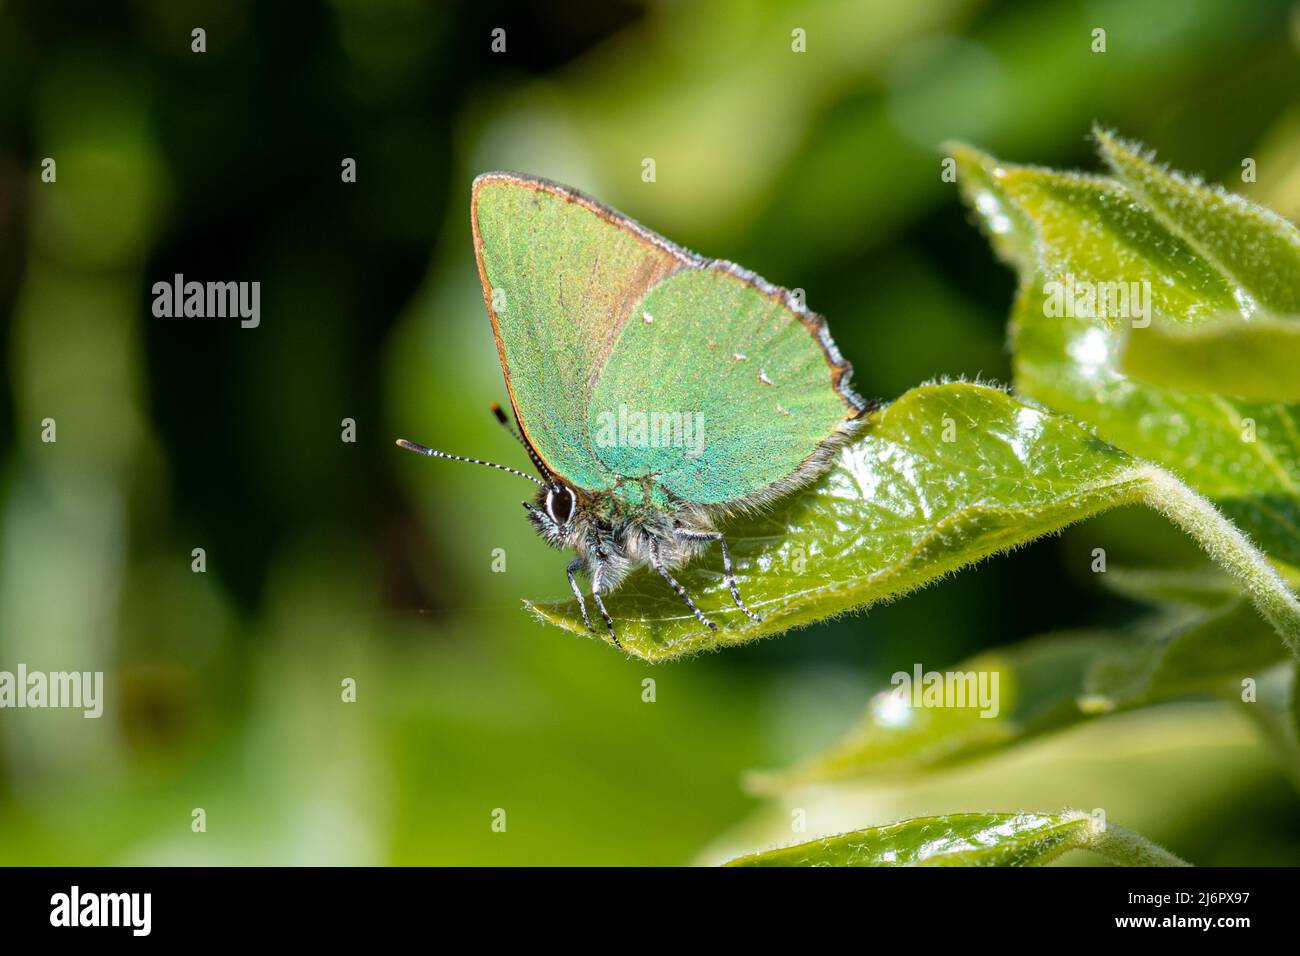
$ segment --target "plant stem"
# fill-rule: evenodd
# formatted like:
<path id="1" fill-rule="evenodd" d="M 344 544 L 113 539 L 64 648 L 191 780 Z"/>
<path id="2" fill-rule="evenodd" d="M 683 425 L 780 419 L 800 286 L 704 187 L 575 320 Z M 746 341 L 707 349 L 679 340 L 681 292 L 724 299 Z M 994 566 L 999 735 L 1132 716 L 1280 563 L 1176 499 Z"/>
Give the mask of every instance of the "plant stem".
<path id="1" fill-rule="evenodd" d="M 1091 838 L 1084 845 L 1115 863 L 1125 866 L 1187 867 L 1192 865 L 1169 851 L 1133 832 L 1114 824 L 1107 823 L 1104 828 L 1093 829 Z"/>
<path id="2" fill-rule="evenodd" d="M 1170 473 L 1153 465 L 1142 468 L 1146 482 L 1143 493 L 1144 501 L 1193 537 L 1213 560 L 1238 579 L 1254 606 L 1282 637 L 1292 655 L 1300 661 L 1300 602 L 1278 573 L 1251 541 L 1208 500 L 1191 489 Z"/>

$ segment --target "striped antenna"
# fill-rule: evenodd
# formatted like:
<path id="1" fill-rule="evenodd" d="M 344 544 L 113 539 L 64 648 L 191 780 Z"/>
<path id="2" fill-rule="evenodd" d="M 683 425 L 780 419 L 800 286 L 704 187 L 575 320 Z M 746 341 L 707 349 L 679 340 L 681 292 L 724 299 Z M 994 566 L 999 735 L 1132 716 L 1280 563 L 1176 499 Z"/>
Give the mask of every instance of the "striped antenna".
<path id="1" fill-rule="evenodd" d="M 511 473 L 539 485 L 545 486 L 542 482 L 530 475 L 509 467 L 483 460 L 444 453 L 403 439 L 398 439 L 395 444 L 408 450 L 425 456 L 472 463 L 486 466 Z"/>
<path id="2" fill-rule="evenodd" d="M 518 431 L 511 424 L 500 405 L 492 402 L 491 408 L 498 421 L 524 448 L 530 459 L 548 484 L 555 484 L 554 478 L 539 456 L 530 444 L 523 436 L 521 427 Z"/>

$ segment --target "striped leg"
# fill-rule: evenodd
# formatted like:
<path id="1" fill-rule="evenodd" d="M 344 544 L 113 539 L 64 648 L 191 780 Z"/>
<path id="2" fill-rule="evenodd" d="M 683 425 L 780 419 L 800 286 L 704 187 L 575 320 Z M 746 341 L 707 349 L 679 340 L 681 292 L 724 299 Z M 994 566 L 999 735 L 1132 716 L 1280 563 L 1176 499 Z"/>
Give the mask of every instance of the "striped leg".
<path id="1" fill-rule="evenodd" d="M 724 577 L 736 605 L 754 622 L 761 622 L 761 618 L 757 615 L 742 601 L 734 575 L 728 547 L 723 536 L 720 532 L 699 532 L 678 528 L 676 534 L 681 538 L 694 541 L 717 541 L 721 548 L 724 571 Z"/>
<path id="2" fill-rule="evenodd" d="M 712 630 L 717 631 L 717 625 L 705 616 L 698 608 L 682 586 L 675 579 L 662 564 L 660 557 L 657 540 L 651 536 L 650 541 L 650 549 L 651 563 L 654 568 L 675 591 L 700 622 Z"/>
<path id="3" fill-rule="evenodd" d="M 592 590 L 593 598 L 603 619 L 607 626 L 610 638 L 614 645 L 621 649 L 622 645 L 616 634 L 613 621 L 604 604 L 602 596 L 602 588 L 605 566 L 604 562 L 599 560 L 592 577 Z"/>
<path id="4" fill-rule="evenodd" d="M 583 620 L 588 630 L 594 630 L 589 619 L 584 597 L 575 579 L 575 572 L 584 566 L 580 559 L 576 559 L 567 566 L 566 571 L 571 588 L 579 604 Z"/>

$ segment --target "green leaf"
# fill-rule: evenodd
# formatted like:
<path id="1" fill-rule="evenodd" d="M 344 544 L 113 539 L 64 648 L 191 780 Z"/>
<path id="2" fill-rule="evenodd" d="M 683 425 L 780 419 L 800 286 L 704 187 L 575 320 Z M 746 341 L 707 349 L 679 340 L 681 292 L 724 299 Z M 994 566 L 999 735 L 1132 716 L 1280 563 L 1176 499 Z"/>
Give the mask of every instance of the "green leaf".
<path id="1" fill-rule="evenodd" d="M 966 147 L 953 147 L 960 185 L 1000 254 L 1019 270 L 1022 281 L 1012 316 L 1016 388 L 1056 410 L 1088 422 L 1104 440 L 1169 469 L 1195 490 L 1209 497 L 1276 559 L 1300 564 L 1300 406 L 1176 390 L 1127 378 L 1119 364 L 1125 336 L 1134 319 L 1104 309 L 1060 314 L 1060 297 L 1049 283 L 1148 283 L 1151 319 L 1196 324 L 1232 314 L 1251 320 L 1264 307 L 1290 307 L 1297 282 L 1293 227 L 1268 212 L 1184 180 L 1162 177 L 1111 141 L 1110 157 L 1142 191 L 1137 195 L 1118 180 L 1006 164 Z"/>
<path id="2" fill-rule="evenodd" d="M 1220 568 L 1205 566 L 1193 569 L 1182 569 L 1112 566 L 1096 579 L 1109 591 L 1137 602 L 1162 606 L 1170 605 L 1209 609 L 1220 608 L 1241 596 L 1241 586 Z M 1300 570 L 1282 562 L 1272 562 L 1280 578 L 1292 590 L 1300 588 Z"/>
<path id="3" fill-rule="evenodd" d="M 898 677 L 872 697 L 861 720 L 837 745 L 787 771 L 751 773 L 745 783 L 752 792 L 769 794 L 814 784 L 925 771 L 976 757 L 1106 714 L 1195 694 L 1236 698 L 1242 677 L 1255 676 L 1287 657 L 1269 625 L 1239 596 L 1224 607 L 1207 610 L 1172 606 L 1127 630 L 1096 630 L 1051 634 L 982 654 L 957 664 L 950 673 L 974 675 L 974 686 L 989 689 L 996 708 L 913 706 L 907 690 L 918 681 L 906 684 Z"/>
<path id="4" fill-rule="evenodd" d="M 1132 833 L 1073 809 L 1059 812 L 971 813 L 919 818 L 830 837 L 734 859 L 727 866 L 1033 866 L 1045 864 L 1072 849 L 1088 848 L 1124 865 L 1187 865 L 1184 861 Z"/>
<path id="5" fill-rule="evenodd" d="M 996 388 L 966 383 L 919 386 L 874 415 L 863 437 L 844 450 L 832 470 L 807 492 L 788 497 L 765 515 L 725 524 L 741 594 L 764 620 L 756 625 L 736 611 L 722 577 L 720 556 L 697 560 L 676 575 L 703 610 L 721 623 L 718 635 L 703 628 L 657 575 L 642 568 L 606 600 L 625 648 L 644 659 L 664 659 L 773 634 L 912 590 L 985 556 L 1019 545 L 1104 509 L 1141 499 L 1149 482 L 1141 465 L 1070 421 L 1018 402 Z M 587 635 L 575 601 L 532 606 L 539 618 Z"/>
<path id="6" fill-rule="evenodd" d="M 1300 313 L 1300 231 L 1286 219 L 1243 198 L 1156 164 L 1152 153 L 1103 129 L 1093 131 L 1102 157 L 1127 190 L 1156 219 L 1228 281 L 1241 314 L 1249 318 L 1260 308 L 1277 313 Z"/>
<path id="7" fill-rule="evenodd" d="M 1107 590 L 1140 603 L 1163 605 L 1187 606 L 1209 609 L 1218 608 L 1235 600 L 1240 596 L 1240 586 L 1221 570 L 1209 567 L 1190 570 L 1184 569 L 1145 568 L 1111 566 L 1097 579 Z"/>
<path id="8" fill-rule="evenodd" d="M 1294 317 L 1278 318 L 1258 313 L 1249 320 L 1233 315 L 1196 324 L 1160 321 L 1141 329 L 1133 329 L 1124 337 L 1118 370 L 1135 380 L 1169 389 L 1232 396 L 1243 399 L 1276 402 L 1300 402 L 1300 320 Z"/>
<path id="9" fill-rule="evenodd" d="M 1292 668 L 1291 680 L 1287 702 L 1286 718 L 1287 741 L 1290 745 L 1287 751 L 1292 759 L 1293 774 L 1300 770 L 1300 662 Z"/>
<path id="10" fill-rule="evenodd" d="M 1197 694 L 1238 701 L 1243 678 L 1255 678 L 1287 657 L 1265 624 L 1245 601 L 1239 600 L 1211 613 L 1169 612 L 1144 624 L 1134 639 L 1128 635 L 1112 649 L 1106 650 L 1089 664 L 1079 701 L 1079 709 L 1086 715 L 1111 712 Z"/>

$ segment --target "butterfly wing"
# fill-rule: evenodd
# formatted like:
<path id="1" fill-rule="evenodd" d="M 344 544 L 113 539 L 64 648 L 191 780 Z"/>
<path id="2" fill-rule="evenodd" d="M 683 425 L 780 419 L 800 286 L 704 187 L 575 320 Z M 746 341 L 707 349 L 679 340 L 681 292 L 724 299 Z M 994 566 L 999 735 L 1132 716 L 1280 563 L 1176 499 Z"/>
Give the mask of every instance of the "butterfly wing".
<path id="1" fill-rule="evenodd" d="M 688 254 L 584 196 L 551 182 L 505 173 L 488 173 L 474 180 L 471 214 L 480 277 L 511 401 L 523 431 L 548 468 L 578 487 L 596 491 L 613 486 L 615 477 L 597 455 L 588 425 L 588 403 L 593 389 L 636 303 L 662 278 L 691 261 Z"/>
<path id="2" fill-rule="evenodd" d="M 744 505 L 792 488 L 821 470 L 834 446 L 854 432 L 867 406 L 848 386 L 851 368 L 838 353 L 821 317 L 807 311 L 789 293 L 732 264 L 714 261 L 677 271 L 651 288 L 623 327 L 589 399 L 589 427 L 597 439 L 597 454 L 613 474 L 659 476 L 658 483 L 678 498 L 703 505 Z M 633 427 L 649 421 L 644 437 Z M 610 422 L 629 423 L 610 432 Z"/>
<path id="3" fill-rule="evenodd" d="M 848 386 L 852 368 L 840 356 L 821 317 L 804 309 L 789 293 L 732 264 L 703 259 L 579 193 L 548 181 L 506 173 L 489 173 L 474 180 L 472 219 L 480 277 L 512 403 L 526 436 L 550 470 L 582 489 L 605 490 L 622 477 L 658 476 L 658 484 L 681 500 L 707 505 L 755 502 L 793 486 L 821 470 L 832 448 L 855 430 L 868 406 Z M 645 433 L 637 433 L 637 415 L 644 415 Z"/>

